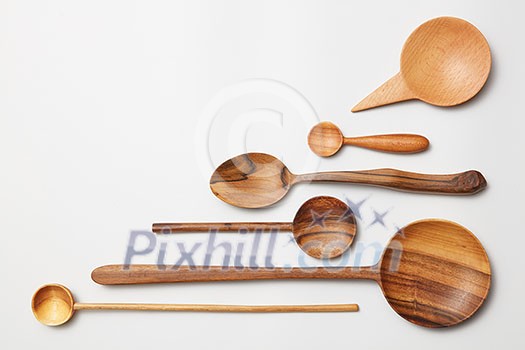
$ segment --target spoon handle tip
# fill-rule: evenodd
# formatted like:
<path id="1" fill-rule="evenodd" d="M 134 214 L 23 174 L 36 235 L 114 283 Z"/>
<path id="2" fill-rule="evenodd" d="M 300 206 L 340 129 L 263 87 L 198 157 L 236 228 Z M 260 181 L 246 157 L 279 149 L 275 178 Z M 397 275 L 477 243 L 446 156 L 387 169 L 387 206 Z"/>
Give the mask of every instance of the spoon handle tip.
<path id="1" fill-rule="evenodd" d="M 386 152 L 397 153 L 415 153 L 424 151 L 429 148 L 430 141 L 425 137 L 420 135 L 410 134 L 386 134 L 380 135 L 354 137 L 344 137 L 344 144 Z"/>

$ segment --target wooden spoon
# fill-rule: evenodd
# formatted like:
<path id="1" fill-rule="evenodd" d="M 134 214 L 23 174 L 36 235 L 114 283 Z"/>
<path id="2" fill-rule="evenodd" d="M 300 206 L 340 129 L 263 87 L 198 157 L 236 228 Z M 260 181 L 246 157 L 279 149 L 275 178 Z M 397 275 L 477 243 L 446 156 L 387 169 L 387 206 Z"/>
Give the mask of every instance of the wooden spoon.
<path id="1" fill-rule="evenodd" d="M 326 121 L 319 123 L 312 128 L 308 136 L 308 143 L 312 151 L 316 154 L 323 157 L 328 157 L 333 155 L 338 152 L 343 145 L 350 145 L 387 152 L 398 153 L 414 153 L 423 151 L 427 149 L 429 145 L 429 140 L 425 137 L 419 135 L 409 134 L 390 134 L 370 136 L 354 137 L 345 137 L 337 126 L 330 122 Z"/>
<path id="2" fill-rule="evenodd" d="M 489 46 L 485 38 L 477 28 L 465 20 L 451 17 L 439 17 L 426 22 L 417 28 L 406 41 L 402 51 L 400 65 L 400 72 L 373 92 L 353 108 L 352 113 L 375 107 L 412 99 L 418 99 L 437 106 L 453 106 L 466 102 L 477 94 L 485 84 L 491 68 L 491 55 Z"/>
<path id="3" fill-rule="evenodd" d="M 413 191 L 448 194 L 474 194 L 486 188 L 486 181 L 480 172 L 472 170 L 457 174 L 443 175 L 431 175 L 414 173 L 391 169 L 381 169 L 361 171 L 328 172 L 297 175 L 290 172 L 283 163 L 273 156 L 262 153 L 247 153 L 233 158 L 220 165 L 213 174 L 210 181 L 210 188 L 216 196 L 227 203 L 240 207 L 251 208 L 265 207 L 276 203 L 286 195 L 291 186 L 301 182 L 342 182 L 371 185 L 409 191 Z"/>
<path id="4" fill-rule="evenodd" d="M 55 284 L 49 284 L 43 286 L 36 291 L 32 298 L 32 308 L 34 315 L 38 321 L 45 325 L 52 326 L 62 325 L 71 319 L 75 311 L 80 310 L 128 310 L 151 311 L 186 311 L 209 312 L 255 312 L 259 313 L 294 312 L 354 312 L 359 310 L 357 304 L 313 305 L 271 305 L 267 306 L 261 305 L 256 306 L 234 305 L 187 304 L 149 304 L 95 303 L 78 303 L 74 301 L 71 291 L 63 285 Z"/>
<path id="5" fill-rule="evenodd" d="M 92 273 L 92 278 L 95 282 L 106 285 L 178 282 L 252 280 L 285 279 L 369 279 L 377 282 L 391 307 L 401 316 L 412 323 L 427 327 L 443 327 L 455 325 L 464 321 L 472 316 L 484 302 L 490 289 L 491 275 L 489 260 L 483 247 L 477 238 L 467 229 L 458 224 L 445 220 L 429 219 L 414 222 L 398 231 L 388 244 L 377 264 L 369 267 L 268 268 L 227 268 L 220 266 L 178 266 L 171 269 L 160 269 L 155 265 L 110 265 L 97 268 Z"/>
<path id="6" fill-rule="evenodd" d="M 276 230 L 280 232 L 293 232 L 294 238 L 298 246 L 307 254 L 319 259 L 340 257 L 350 246 L 355 236 L 357 228 L 354 214 L 348 205 L 336 198 L 325 196 L 319 196 L 310 199 L 301 206 L 297 212 L 292 223 L 278 222 L 224 223 L 157 223 L 152 225 L 152 231 L 156 233 L 197 232 L 217 231 L 222 232 L 237 232 L 241 230 Z"/>

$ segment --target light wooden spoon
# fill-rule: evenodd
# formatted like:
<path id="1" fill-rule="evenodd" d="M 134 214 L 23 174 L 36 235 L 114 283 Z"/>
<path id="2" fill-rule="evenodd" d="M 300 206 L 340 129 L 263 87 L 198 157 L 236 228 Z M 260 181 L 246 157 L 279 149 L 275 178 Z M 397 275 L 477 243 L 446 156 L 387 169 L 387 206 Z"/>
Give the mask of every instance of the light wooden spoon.
<path id="1" fill-rule="evenodd" d="M 216 266 L 176 266 L 171 269 L 160 269 L 155 265 L 110 265 L 99 267 L 92 272 L 92 279 L 96 282 L 104 285 L 212 281 L 266 280 L 279 279 L 368 279 L 376 281 L 393 310 L 405 319 L 418 325 L 432 328 L 452 326 L 467 320 L 481 307 L 489 292 L 491 281 L 491 271 L 489 261 L 484 248 L 471 231 L 456 223 L 438 219 L 428 219 L 414 222 L 401 229 L 392 237 L 377 264 L 369 267 L 243 268 Z"/>
<path id="2" fill-rule="evenodd" d="M 356 171 L 326 172 L 296 175 L 290 172 L 282 162 L 273 156 L 262 153 L 246 153 L 226 161 L 217 168 L 210 179 L 210 188 L 217 197 L 225 202 L 239 207 L 252 208 L 258 208 L 268 206 L 277 202 L 287 194 L 291 186 L 303 182 L 342 182 L 358 184 L 365 184 L 401 190 L 445 194 L 474 194 L 486 188 L 486 181 L 482 174 L 474 170 L 467 171 L 462 173 L 445 175 L 432 175 L 415 173 L 392 169 L 383 169 Z"/>
<path id="3" fill-rule="evenodd" d="M 453 106 L 466 102 L 477 94 L 485 84 L 491 68 L 491 55 L 489 46 L 485 38 L 477 28 L 465 20 L 452 17 L 439 17 L 426 22 L 417 28 L 406 41 L 401 54 L 400 72 L 373 92 L 353 108 L 351 112 L 357 112 L 375 107 L 413 99 L 418 99 L 437 106 Z"/>
<path id="4" fill-rule="evenodd" d="M 246 305 L 224 305 L 202 304 L 151 304 L 107 303 L 77 303 L 73 298 L 71 291 L 63 285 L 57 284 L 49 284 L 43 286 L 36 291 L 32 298 L 32 307 L 33 313 L 36 319 L 43 324 L 49 326 L 59 326 L 69 321 L 77 310 L 127 310 L 150 311 L 181 311 L 204 312 L 267 313 L 298 312 L 355 312 L 359 310 L 358 304 L 309 305 L 258 305 L 254 306 Z"/>
<path id="5" fill-rule="evenodd" d="M 338 152 L 343 145 L 349 145 L 376 150 L 380 151 L 396 153 L 415 153 L 423 151 L 427 149 L 429 145 L 429 140 L 423 136 L 411 134 L 389 134 L 369 136 L 353 137 L 345 137 L 337 126 L 330 122 L 326 121 L 319 123 L 312 128 L 308 136 L 308 143 L 311 150 L 316 154 L 323 157 L 328 157 L 333 155 Z"/>
<path id="6" fill-rule="evenodd" d="M 293 232 L 294 239 L 298 246 L 308 255 L 318 259 L 334 258 L 340 256 L 350 247 L 356 234 L 357 228 L 355 217 L 350 207 L 343 202 L 336 198 L 327 196 L 319 196 L 310 199 L 303 204 L 296 213 L 293 222 L 266 222 L 208 223 L 154 223 L 151 230 L 156 233 L 167 234 L 179 232 L 207 232 L 211 231 L 222 232 L 237 232 L 241 230 L 253 231 L 274 230 L 278 232 Z"/>

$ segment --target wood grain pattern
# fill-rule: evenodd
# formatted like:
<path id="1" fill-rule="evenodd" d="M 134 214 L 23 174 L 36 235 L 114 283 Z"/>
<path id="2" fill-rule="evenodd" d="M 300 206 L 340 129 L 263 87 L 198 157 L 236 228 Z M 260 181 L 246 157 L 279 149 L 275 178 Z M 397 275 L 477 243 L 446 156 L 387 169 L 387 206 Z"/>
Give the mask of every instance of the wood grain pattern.
<path id="1" fill-rule="evenodd" d="M 357 231 L 357 226 L 354 214 L 347 204 L 335 198 L 327 196 L 320 196 L 312 198 L 304 203 L 300 208 L 294 218 L 293 223 L 293 232 L 294 238 L 300 248 L 307 254 L 315 258 L 322 259 L 328 259 L 338 257 L 348 250 L 353 241 Z"/>
<path id="2" fill-rule="evenodd" d="M 423 174 L 391 169 L 382 169 L 358 171 L 327 172 L 297 175 L 290 172 L 283 163 L 273 156 L 262 153 L 247 153 L 233 158 L 220 165 L 213 174 L 210 180 L 210 188 L 217 197 L 225 202 L 239 207 L 250 208 L 258 208 L 268 206 L 277 202 L 285 196 L 291 186 L 301 182 L 341 182 L 370 185 L 406 191 L 446 194 L 474 194 L 486 188 L 486 180 L 480 172 L 472 170 L 457 174 L 437 175 Z"/>
<path id="3" fill-rule="evenodd" d="M 452 326 L 467 320 L 481 307 L 490 289 L 491 275 L 489 260 L 483 247 L 477 238 L 467 229 L 458 224 L 445 220 L 429 219 L 415 222 L 398 231 L 390 241 L 378 263 L 370 267 L 316 268 L 242 268 L 213 266 L 203 267 L 188 267 L 178 266 L 162 270 L 154 265 L 134 265 L 127 267 L 120 265 L 110 265 L 97 268 L 92 273 L 93 281 L 102 284 L 124 284 L 213 281 L 255 280 L 276 279 L 371 279 L 378 282 L 390 306 L 401 316 L 412 323 L 430 328 Z"/>
<path id="4" fill-rule="evenodd" d="M 210 188 L 215 195 L 225 202 L 236 206 L 248 208 L 258 208 L 268 206 L 275 203 L 284 197 L 287 193 L 295 177 L 284 165 L 284 164 L 274 157 L 263 153 L 247 153 L 233 158 L 226 161 L 219 166 L 212 175 L 210 182 Z"/>
<path id="5" fill-rule="evenodd" d="M 62 325 L 71 319 L 75 312 L 79 310 L 125 310 L 148 311 L 182 311 L 201 312 L 258 313 L 321 312 L 355 312 L 359 310 L 358 304 L 338 304 L 316 305 L 226 305 L 204 304 L 177 304 L 123 303 L 78 303 L 74 301 L 73 296 L 70 290 L 64 286 L 57 284 L 49 284 L 41 287 L 33 296 L 32 301 L 32 308 L 34 315 L 38 321 L 45 325 L 52 326 Z"/>
<path id="6" fill-rule="evenodd" d="M 412 99 L 418 99 L 437 106 L 453 106 L 466 102 L 477 94 L 485 84 L 491 68 L 491 55 L 489 46 L 483 35 L 475 26 L 464 20 L 452 17 L 439 17 L 426 22 L 417 28 L 406 41 L 401 54 L 400 72 L 373 92 L 353 108 L 352 113 L 384 105 Z"/>
<path id="7" fill-rule="evenodd" d="M 343 145 L 350 145 L 379 151 L 395 153 L 414 153 L 426 150 L 429 146 L 429 140 L 423 136 L 411 134 L 390 134 L 355 137 L 345 137 L 337 126 L 330 122 L 325 121 L 317 124 L 310 131 L 308 137 L 308 143 L 311 150 L 316 154 L 323 157 L 328 157 L 333 155 L 338 152 Z"/>
<path id="8" fill-rule="evenodd" d="M 292 231 L 297 245 L 307 254 L 318 259 L 328 259 L 340 256 L 350 247 L 356 234 L 357 228 L 355 217 L 351 209 L 343 202 L 336 198 L 327 196 L 318 196 L 307 200 L 298 210 L 292 223 L 273 222 L 215 223 L 154 223 L 151 230 L 156 233 L 168 234 L 182 232 L 208 232 L 212 231 L 221 232 L 237 232 L 241 230 L 252 231 L 269 231 L 274 230 L 278 232 Z"/>

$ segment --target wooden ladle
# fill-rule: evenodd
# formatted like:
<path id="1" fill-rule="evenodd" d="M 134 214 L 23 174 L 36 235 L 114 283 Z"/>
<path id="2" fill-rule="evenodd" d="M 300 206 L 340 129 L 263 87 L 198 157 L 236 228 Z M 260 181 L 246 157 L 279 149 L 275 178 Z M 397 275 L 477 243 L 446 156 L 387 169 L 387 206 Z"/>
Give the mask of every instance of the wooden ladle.
<path id="1" fill-rule="evenodd" d="M 351 246 L 357 230 L 356 222 L 354 214 L 348 205 L 336 198 L 325 196 L 318 196 L 308 200 L 300 207 L 291 223 L 287 222 L 217 223 L 157 223 L 152 225 L 152 231 L 156 233 L 197 232 L 207 232 L 211 231 L 224 232 L 237 232 L 241 230 L 275 230 L 279 232 L 293 232 L 294 238 L 297 244 L 306 254 L 319 259 L 339 257 Z"/>
<path id="2" fill-rule="evenodd" d="M 401 316 L 412 323 L 427 327 L 443 327 L 455 325 L 468 319 L 481 307 L 490 289 L 491 275 L 489 260 L 483 247 L 474 234 L 459 224 L 444 220 L 429 219 L 414 222 L 399 230 L 389 242 L 378 263 L 369 267 L 270 268 L 240 269 L 234 267 L 210 266 L 200 267 L 177 266 L 172 269 L 160 269 L 155 265 L 131 265 L 125 269 L 123 265 L 111 265 L 99 267 L 92 272 L 92 279 L 96 282 L 104 285 L 181 282 L 250 280 L 287 279 L 369 279 L 377 282 L 391 307 Z"/>
<path id="3" fill-rule="evenodd" d="M 338 152 L 343 145 L 349 145 L 386 152 L 399 153 L 414 153 L 423 151 L 427 149 L 429 145 L 429 140 L 423 136 L 411 134 L 390 134 L 369 136 L 353 137 L 345 137 L 337 126 L 330 122 L 326 121 L 319 123 L 312 128 L 308 136 L 308 143 L 311 150 L 319 156 L 328 157 L 333 155 Z"/>
<path id="4" fill-rule="evenodd" d="M 251 208 L 258 208 L 272 205 L 284 197 L 292 186 L 301 182 L 344 182 L 358 184 L 365 184 L 401 190 L 448 194 L 474 194 L 486 188 L 486 181 L 480 172 L 472 170 L 457 174 L 443 175 L 433 175 L 421 174 L 392 169 L 381 169 L 362 171 L 327 172 L 296 175 L 290 172 L 282 162 L 273 156 L 262 153 L 246 153 L 226 161 L 217 168 L 210 179 L 210 188 L 216 196 L 227 203 L 240 207 Z"/>
<path id="5" fill-rule="evenodd" d="M 255 306 L 243 305 L 223 305 L 201 304 L 156 304 L 90 303 L 78 303 L 74 301 L 71 291 L 63 285 L 55 284 L 49 284 L 43 286 L 36 291 L 32 299 L 32 308 L 34 315 L 38 321 L 45 325 L 52 326 L 59 326 L 69 321 L 77 310 L 128 310 L 151 311 L 183 311 L 206 312 L 255 312 L 259 313 L 296 312 L 354 312 L 359 310 L 358 305 L 354 304 L 314 305 L 271 305 L 267 306 L 259 305 Z"/>
<path id="6" fill-rule="evenodd" d="M 409 36 L 403 48 L 400 63 L 400 72 L 377 89 L 360 102 L 351 111 L 356 112 L 375 107 L 412 99 L 418 99 L 437 106 L 453 106 L 466 102 L 477 94 L 485 84 L 491 68 L 491 55 L 489 46 L 484 36 L 475 26 L 464 20 L 452 17 L 439 17 L 426 22 L 420 26 Z"/>

